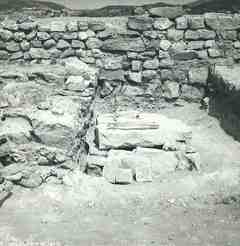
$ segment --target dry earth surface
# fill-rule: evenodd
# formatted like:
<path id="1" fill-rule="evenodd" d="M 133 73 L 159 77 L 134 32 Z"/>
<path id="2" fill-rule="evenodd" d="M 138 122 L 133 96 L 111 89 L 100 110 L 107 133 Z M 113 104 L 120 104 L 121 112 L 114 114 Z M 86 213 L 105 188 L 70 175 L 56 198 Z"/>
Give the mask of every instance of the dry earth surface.
<path id="1" fill-rule="evenodd" d="M 174 107 L 169 106 L 161 111 L 164 115 L 182 120 L 193 127 L 193 144 L 199 151 L 202 157 L 203 167 L 201 172 L 177 172 L 160 179 L 155 179 L 152 183 L 136 184 L 124 186 L 108 184 L 103 178 L 91 177 L 76 173 L 66 180 L 67 186 L 47 184 L 33 191 L 15 188 L 13 196 L 4 203 L 0 210 L 0 245 L 110 245 L 140 245 L 176 246 L 195 245 L 240 246 L 240 198 L 239 176 L 240 170 L 239 160 L 240 154 L 240 144 L 222 130 L 217 120 L 207 115 L 205 111 L 199 109 L 199 104 L 185 104 L 185 107 Z"/>

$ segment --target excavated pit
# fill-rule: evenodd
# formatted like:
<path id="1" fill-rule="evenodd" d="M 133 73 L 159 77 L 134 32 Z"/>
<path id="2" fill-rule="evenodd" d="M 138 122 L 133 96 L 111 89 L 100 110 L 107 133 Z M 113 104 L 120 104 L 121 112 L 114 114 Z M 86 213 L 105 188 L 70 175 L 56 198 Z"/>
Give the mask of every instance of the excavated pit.
<path id="1" fill-rule="evenodd" d="M 219 78 L 218 74 L 222 66 L 232 65 L 237 66 L 239 55 L 238 29 L 240 25 L 240 17 L 236 14 L 219 14 L 209 13 L 201 15 L 184 15 L 179 7 L 173 7 L 164 13 L 165 6 L 151 7 L 148 16 L 116 17 L 98 18 L 59 18 L 32 20 L 17 22 L 5 19 L 0 30 L 1 46 L 0 52 L 2 65 L 0 69 L 1 89 L 1 152 L 2 180 L 30 188 L 37 187 L 48 180 L 62 182 L 64 175 L 71 171 L 78 169 L 90 175 L 105 176 L 113 183 L 130 183 L 134 180 L 151 181 L 156 177 L 181 169 L 200 171 L 201 167 L 201 157 L 197 149 L 192 146 L 192 128 L 181 121 L 163 116 L 161 111 L 169 107 L 177 108 L 189 103 L 196 103 L 210 114 L 219 111 L 218 107 L 229 112 L 229 107 L 237 115 L 238 88 L 228 93 L 225 87 L 227 78 Z M 155 155 L 158 161 L 154 162 L 151 155 Z M 140 161 L 138 156 L 144 156 L 145 161 Z M 218 106 L 218 101 L 228 106 Z M 235 77 L 230 80 L 237 84 Z M 220 120 L 225 130 L 224 120 Z M 110 179 L 108 173 L 113 173 Z"/>
<path id="2" fill-rule="evenodd" d="M 150 212 L 152 206 L 158 210 L 164 195 L 174 204 L 170 198 L 207 196 L 227 192 L 238 191 L 240 180 L 239 160 L 240 156 L 239 133 L 239 94 L 240 14 L 231 14 L 177 15 L 161 16 L 162 10 L 157 8 L 146 16 L 137 16 L 113 18 L 54 18 L 16 23 L 5 19 L 0 29 L 0 108 L 1 112 L 0 129 L 0 206 L 4 206 L 13 193 L 13 203 L 20 204 L 26 211 L 29 205 L 21 202 L 21 198 L 33 195 L 32 206 L 37 209 L 36 200 L 40 199 L 39 207 L 46 202 L 46 209 L 51 209 L 45 199 L 51 204 L 56 203 L 79 212 L 80 207 L 89 212 L 96 205 L 98 212 L 114 208 L 123 207 L 130 202 L 132 208 L 138 207 L 139 200 L 144 200 L 143 208 Z M 38 213 L 41 218 L 44 209 Z M 2 223 L 9 218 L 5 215 Z"/>

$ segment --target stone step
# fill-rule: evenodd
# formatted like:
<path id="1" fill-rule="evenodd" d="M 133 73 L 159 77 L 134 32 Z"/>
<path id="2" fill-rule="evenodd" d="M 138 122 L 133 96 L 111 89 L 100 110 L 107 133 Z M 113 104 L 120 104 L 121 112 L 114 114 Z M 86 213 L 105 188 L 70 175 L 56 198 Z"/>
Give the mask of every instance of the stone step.
<path id="1" fill-rule="evenodd" d="M 97 124 L 96 138 L 98 142 L 98 146 L 100 150 L 119 149 L 123 148 L 126 149 L 132 149 L 138 147 L 153 147 L 165 145 L 165 144 L 170 142 L 174 145 L 177 145 L 177 142 L 185 141 L 189 138 L 191 138 L 191 128 L 179 120 L 173 119 L 168 118 L 163 115 L 155 113 L 140 113 L 132 111 L 128 112 L 120 112 L 117 118 L 112 114 L 100 115 L 97 120 L 98 126 Z M 110 126 L 114 126 L 115 123 L 116 127 L 108 127 Z"/>

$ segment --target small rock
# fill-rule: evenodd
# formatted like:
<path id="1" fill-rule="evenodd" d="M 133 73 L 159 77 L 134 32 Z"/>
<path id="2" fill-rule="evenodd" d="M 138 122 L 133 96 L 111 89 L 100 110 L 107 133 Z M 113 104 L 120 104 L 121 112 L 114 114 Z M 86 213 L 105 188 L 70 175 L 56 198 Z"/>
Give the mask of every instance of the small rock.
<path id="1" fill-rule="evenodd" d="M 163 88 L 163 96 L 167 99 L 176 99 L 180 96 L 179 85 L 177 82 L 169 81 L 164 81 Z"/>
<path id="2" fill-rule="evenodd" d="M 141 63 L 142 65 L 141 61 L 135 60 L 134 59 L 131 63 L 132 71 L 137 72 L 141 70 Z"/>
<path id="3" fill-rule="evenodd" d="M 56 41 L 54 39 L 50 39 L 48 40 L 43 43 L 43 47 L 47 49 L 49 49 L 55 46 L 56 45 Z"/>
<path id="4" fill-rule="evenodd" d="M 33 30 L 36 29 L 37 25 L 37 23 L 35 22 L 26 22 L 22 23 L 18 25 L 20 31 L 21 30 L 28 32 Z"/>
<path id="5" fill-rule="evenodd" d="M 13 36 L 12 32 L 7 30 L 0 29 L 0 39 L 4 41 L 9 41 Z"/>
<path id="6" fill-rule="evenodd" d="M 39 32 L 38 31 L 37 36 L 40 41 L 45 41 L 51 38 L 51 36 L 46 32 Z"/>
<path id="7" fill-rule="evenodd" d="M 182 16 L 177 18 L 176 19 L 176 29 L 185 30 L 188 28 L 188 18 L 186 16 Z"/>
<path id="8" fill-rule="evenodd" d="M 213 48 L 209 48 L 208 51 L 208 55 L 213 58 L 217 58 L 222 56 L 222 54 L 220 50 L 218 49 Z"/>
<path id="9" fill-rule="evenodd" d="M 154 28 L 158 30 L 166 30 L 170 28 L 170 27 L 174 25 L 174 23 L 167 18 L 156 18 L 154 22 Z"/>
<path id="10" fill-rule="evenodd" d="M 25 40 L 21 42 L 20 45 L 21 49 L 24 51 L 28 51 L 29 50 L 31 46 L 29 42 Z"/>
<path id="11" fill-rule="evenodd" d="M 152 69 L 150 70 L 158 69 L 159 65 L 159 60 L 158 59 L 154 59 L 152 60 L 148 60 L 143 63 L 143 67 L 146 69 Z"/>
<path id="12" fill-rule="evenodd" d="M 183 39 L 184 35 L 184 31 L 180 30 L 172 29 L 168 29 L 167 36 L 169 40 L 177 42 L 178 41 Z"/>
<path id="13" fill-rule="evenodd" d="M 171 46 L 171 42 L 167 40 L 161 40 L 159 45 L 160 49 L 165 50 L 163 51 L 167 51 Z"/>
<path id="14" fill-rule="evenodd" d="M 198 29 L 205 28 L 204 17 L 203 15 L 192 15 L 194 16 L 190 16 L 188 17 L 189 23 L 190 30 L 191 29 L 196 30 Z"/>
<path id="15" fill-rule="evenodd" d="M 88 35 L 87 32 L 79 32 L 78 34 L 78 38 L 83 41 L 88 39 Z"/>
<path id="16" fill-rule="evenodd" d="M 33 173 L 31 174 L 29 174 L 31 175 L 27 177 L 23 177 L 18 183 L 20 185 L 26 188 L 36 188 L 40 186 L 43 182 L 43 180 L 41 176 L 39 175 L 41 174 Z"/>
<path id="17" fill-rule="evenodd" d="M 75 91 L 82 91 L 86 89 L 89 85 L 89 81 L 87 81 L 81 76 L 71 76 L 67 79 L 66 84 L 66 86 L 68 90 Z"/>
<path id="18" fill-rule="evenodd" d="M 84 31 L 88 29 L 88 22 L 86 21 L 79 21 L 78 23 L 78 27 L 80 31 Z"/>
<path id="19" fill-rule="evenodd" d="M 198 171 L 202 170 L 201 169 L 201 161 L 200 154 L 198 153 L 188 153 L 187 152 L 186 157 L 190 163 L 191 165 L 191 169 L 196 169 Z"/>
<path id="20" fill-rule="evenodd" d="M 23 176 L 21 172 L 17 173 L 13 175 L 4 177 L 6 178 L 5 179 L 12 182 L 16 182 L 20 180 L 21 180 L 21 179 Z"/>
<path id="21" fill-rule="evenodd" d="M 122 67 L 123 57 L 121 56 L 116 56 L 112 57 L 104 57 L 103 61 L 102 59 L 103 65 L 103 67 L 107 70 L 114 70 L 121 69 Z"/>
<path id="22" fill-rule="evenodd" d="M 20 50 L 20 48 L 19 44 L 14 41 L 12 41 L 6 44 L 6 49 L 11 52 L 16 52 Z"/>
<path id="23" fill-rule="evenodd" d="M 70 45 L 67 41 L 63 40 L 59 40 L 56 46 L 58 49 L 65 49 L 70 48 Z"/>
<path id="24" fill-rule="evenodd" d="M 78 25 L 77 21 L 73 21 L 69 23 L 66 25 L 68 31 L 71 32 L 77 32 L 78 30 Z"/>
<path id="25" fill-rule="evenodd" d="M 37 31 L 33 31 L 27 34 L 26 35 L 26 40 L 30 41 L 36 38 L 37 34 Z"/>
<path id="26" fill-rule="evenodd" d="M 71 46 L 73 47 L 71 48 L 78 49 L 84 49 L 85 47 L 85 46 L 84 42 L 77 40 L 72 40 Z"/>
<path id="27" fill-rule="evenodd" d="M 133 82 L 137 83 L 141 83 L 142 81 L 142 73 L 140 72 L 129 72 L 128 75 L 128 79 Z"/>

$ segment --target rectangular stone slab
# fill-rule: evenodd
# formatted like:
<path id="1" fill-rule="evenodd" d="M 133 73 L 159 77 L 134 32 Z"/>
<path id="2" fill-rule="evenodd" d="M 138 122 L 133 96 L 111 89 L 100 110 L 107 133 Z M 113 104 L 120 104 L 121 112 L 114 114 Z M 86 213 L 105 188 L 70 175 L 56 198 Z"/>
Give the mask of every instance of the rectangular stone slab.
<path id="1" fill-rule="evenodd" d="M 178 120 L 168 118 L 160 114 L 148 113 L 140 113 L 133 111 L 128 112 L 121 112 L 117 117 L 112 114 L 102 115 L 98 117 L 98 122 L 96 134 L 96 138 L 98 145 L 99 149 L 104 150 L 124 148 L 129 149 L 137 147 L 156 147 L 161 146 L 169 142 L 173 143 L 179 141 L 185 141 L 187 136 L 191 135 L 191 129 L 187 125 L 182 122 Z M 115 124 L 117 126 L 124 126 L 124 129 L 114 128 L 110 127 Z M 142 125 L 142 129 L 138 128 Z"/>

